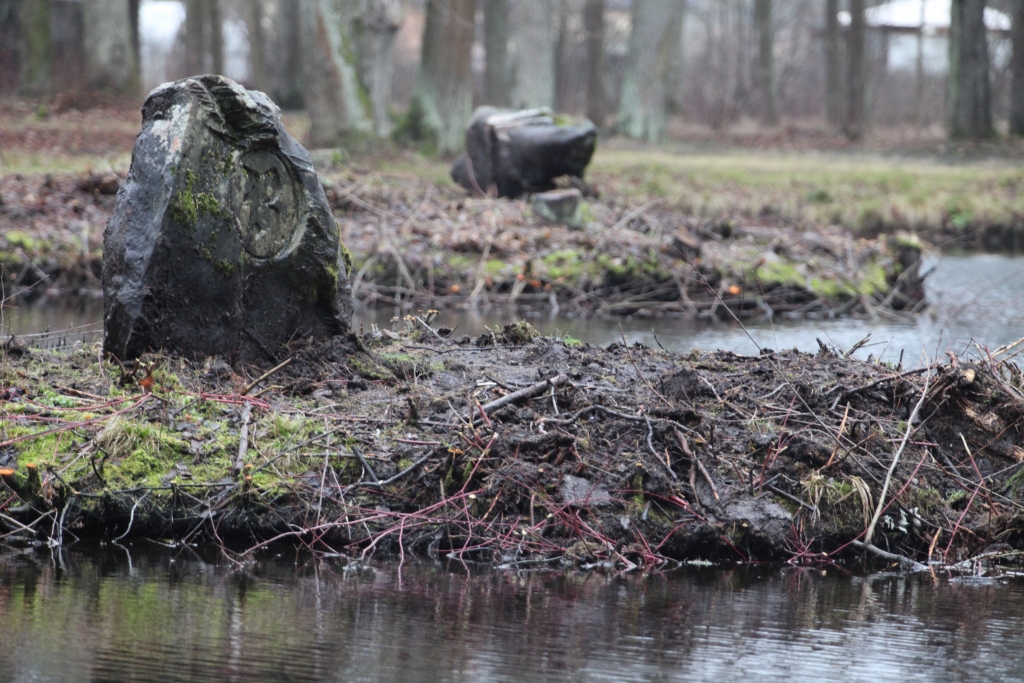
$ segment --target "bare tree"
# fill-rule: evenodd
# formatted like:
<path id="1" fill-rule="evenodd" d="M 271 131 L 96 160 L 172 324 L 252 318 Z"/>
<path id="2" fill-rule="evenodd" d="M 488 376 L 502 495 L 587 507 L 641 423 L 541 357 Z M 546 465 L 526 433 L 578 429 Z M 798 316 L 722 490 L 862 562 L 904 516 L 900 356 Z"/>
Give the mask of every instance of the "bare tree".
<path id="1" fill-rule="evenodd" d="M 949 105 L 948 109 L 950 133 L 953 137 L 976 139 L 992 136 L 993 132 L 991 105 L 989 60 L 987 34 L 984 19 L 985 0 L 952 0 L 950 35 L 950 64 L 948 78 Z"/>
<path id="2" fill-rule="evenodd" d="M 508 56 L 509 26 L 509 7 L 508 0 L 484 0 L 485 89 L 485 96 L 488 104 L 500 107 L 507 107 L 510 103 L 510 78 Z"/>
<path id="3" fill-rule="evenodd" d="M 204 0 L 203 6 L 206 12 L 205 22 L 209 37 L 210 63 L 212 72 L 216 74 L 223 74 L 224 68 L 223 24 L 220 4 L 220 0 Z"/>
<path id="4" fill-rule="evenodd" d="M 1010 95 L 1009 128 L 1012 135 L 1024 136 L 1024 0 L 1013 0 L 1013 7 L 1011 36 L 1012 46 L 1012 59 L 1011 63 L 1012 79 Z"/>
<path id="5" fill-rule="evenodd" d="M 223 32 L 219 0 L 186 0 L 185 37 L 186 48 L 185 53 L 185 66 L 189 75 L 208 73 L 222 74 L 224 68 L 223 55 Z"/>
<path id="6" fill-rule="evenodd" d="M 392 123 L 389 110 L 394 67 L 393 56 L 394 42 L 402 19 L 403 11 L 401 0 L 361 0 L 360 11 L 356 18 L 356 24 L 360 55 L 359 72 L 361 84 L 368 94 L 373 123 L 373 130 L 380 137 L 387 137 L 392 131 Z"/>
<path id="7" fill-rule="evenodd" d="M 549 0 L 518 0 L 512 8 L 512 25 L 511 30 L 513 77 L 511 100 L 512 106 L 521 108 L 546 106 L 551 108 L 555 103 L 555 70 L 556 66 L 555 49 L 557 34 L 557 24 L 554 3 Z"/>
<path id="8" fill-rule="evenodd" d="M 204 73 L 204 59 L 205 49 L 203 0 L 186 0 L 185 33 L 185 69 L 188 75 L 197 75 Z"/>
<path id="9" fill-rule="evenodd" d="M 310 120 L 308 142 L 311 147 L 330 147 L 343 145 L 351 141 L 353 135 L 365 134 L 371 131 L 371 115 L 364 104 L 365 100 L 357 74 L 357 54 L 353 24 L 358 7 L 344 0 L 303 0 L 301 21 L 302 41 L 306 48 L 304 69 L 305 101 Z"/>
<path id="10" fill-rule="evenodd" d="M 842 90 L 842 73 L 840 31 L 838 16 L 839 6 L 838 0 L 825 0 L 825 37 L 826 117 L 829 122 L 838 126 L 843 121 L 842 106 L 843 99 Z"/>
<path id="11" fill-rule="evenodd" d="M 847 76 L 846 83 L 847 91 L 846 112 L 844 131 L 847 137 L 852 140 L 860 139 L 864 132 L 866 108 L 866 37 L 865 0 L 850 0 L 850 13 L 851 19 L 847 37 Z"/>
<path id="12" fill-rule="evenodd" d="M 122 93 L 136 93 L 139 86 L 139 76 L 132 36 L 132 23 L 128 0 L 85 0 L 82 4 L 83 31 L 85 51 L 85 65 L 87 85 L 91 89 Z"/>
<path id="13" fill-rule="evenodd" d="M 584 19 L 585 41 L 587 55 L 586 116 L 600 128 L 604 125 L 606 110 L 604 38 L 605 4 L 604 0 L 587 0 L 584 9 Z"/>
<path id="14" fill-rule="evenodd" d="M 263 0 L 246 0 L 246 11 L 245 18 L 248 36 L 249 51 L 252 87 L 266 93 L 270 87 L 266 61 L 265 40 L 263 27 L 264 11 L 264 5 Z"/>
<path id="15" fill-rule="evenodd" d="M 50 30 L 50 0 L 23 0 L 19 3 L 15 3 L 9 11 L 17 10 L 21 33 L 21 61 L 20 90 L 25 93 L 37 95 L 50 92 L 53 87 L 53 48 Z"/>
<path id="16" fill-rule="evenodd" d="M 772 0 L 755 0 L 754 9 L 754 16 L 758 39 L 757 83 L 759 98 L 759 112 L 762 122 L 768 125 L 775 125 L 777 121 L 776 94 L 774 60 L 774 32 L 772 10 Z"/>
<path id="17" fill-rule="evenodd" d="M 303 49 L 302 49 L 300 0 L 277 0 L 277 13 L 275 26 L 274 51 L 274 58 L 271 62 L 274 100 L 283 108 L 297 109 L 304 105 Z"/>
<path id="18" fill-rule="evenodd" d="M 664 132 L 667 106 L 667 81 L 670 70 L 673 40 L 678 39 L 673 33 L 679 26 L 678 13 L 682 11 L 681 3 L 670 0 L 633 0 L 633 20 L 618 116 L 618 131 L 630 137 L 653 141 L 661 138 Z"/>
<path id="19" fill-rule="evenodd" d="M 475 28 L 475 0 L 427 0 L 419 77 L 407 124 L 411 136 L 435 142 L 438 154 L 452 154 L 461 149 L 464 143 L 465 127 L 472 112 L 472 50 Z"/>

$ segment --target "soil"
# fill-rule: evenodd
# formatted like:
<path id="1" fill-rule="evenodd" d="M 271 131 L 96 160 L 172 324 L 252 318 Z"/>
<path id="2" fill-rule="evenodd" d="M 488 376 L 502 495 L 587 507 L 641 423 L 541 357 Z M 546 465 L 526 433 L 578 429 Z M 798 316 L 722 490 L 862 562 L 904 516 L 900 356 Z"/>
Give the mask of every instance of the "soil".
<path id="1" fill-rule="evenodd" d="M 505 566 L 657 567 L 672 561 L 827 563 L 858 558 L 867 527 L 875 526 L 867 548 L 887 561 L 912 565 L 929 561 L 963 569 L 1019 557 L 1023 549 L 1024 377 L 999 349 L 982 362 L 950 361 L 910 370 L 851 359 L 824 345 L 816 355 L 766 349 L 757 357 L 701 352 L 682 355 L 640 346 L 599 348 L 555 338 L 541 338 L 524 322 L 474 338 L 444 339 L 445 332 L 411 319 L 404 333 L 381 332 L 291 348 L 283 368 L 232 367 L 217 358 L 198 363 L 153 355 L 126 369 L 91 347 L 62 352 L 27 350 L 9 341 L 0 370 L 0 474 L 7 486 L 0 494 L 0 544 L 55 543 L 91 534 L 112 540 L 134 536 L 171 544 L 212 542 L 234 562 L 244 562 L 269 545 L 288 542 L 319 552 L 355 555 L 420 553 Z"/>

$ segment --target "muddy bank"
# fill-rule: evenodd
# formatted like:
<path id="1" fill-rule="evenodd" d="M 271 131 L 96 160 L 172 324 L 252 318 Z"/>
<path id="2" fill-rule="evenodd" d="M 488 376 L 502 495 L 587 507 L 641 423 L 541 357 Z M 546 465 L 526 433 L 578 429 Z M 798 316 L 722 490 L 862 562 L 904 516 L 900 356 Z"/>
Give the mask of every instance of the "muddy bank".
<path id="1" fill-rule="evenodd" d="M 755 358 L 722 352 L 679 355 L 640 346 L 597 348 L 534 335 L 529 325 L 517 324 L 476 339 L 437 339 L 444 333 L 410 320 L 415 329 L 292 349 L 285 366 L 266 376 L 266 368 L 232 367 L 216 358 L 200 364 L 153 356 L 128 369 L 99 358 L 95 347 L 63 354 L 6 347 L 0 384 L 1 543 L 53 543 L 87 535 L 177 542 L 239 543 L 250 551 L 224 553 L 241 562 L 273 540 L 348 555 L 423 553 L 504 565 L 658 566 L 674 560 L 827 562 L 860 556 L 853 545 L 875 521 L 871 549 L 893 561 L 955 563 L 978 557 L 1014 558 L 1023 547 L 1024 401 L 1021 372 L 1013 364 L 957 362 L 910 370 L 852 360 L 825 346 L 815 355 L 766 350 Z"/>
<path id="2" fill-rule="evenodd" d="M 864 241 L 834 227 L 808 230 L 741 219 L 710 222 L 689 217 L 654 200 L 635 205 L 617 199 L 588 198 L 581 230 L 541 223 L 528 202 L 465 197 L 463 193 L 415 181 L 350 173 L 323 178 L 345 243 L 354 258 L 354 297 L 365 305 L 402 305 L 408 308 L 519 306 L 580 314 L 641 315 L 673 314 L 695 317 L 827 317 L 915 311 L 926 306 L 919 261 L 922 246 L 913 236 Z M 0 182 L 0 260 L 5 294 L 26 297 L 98 294 L 100 286 L 102 235 L 120 179 L 115 174 L 100 175 L 30 178 L 10 176 Z"/>

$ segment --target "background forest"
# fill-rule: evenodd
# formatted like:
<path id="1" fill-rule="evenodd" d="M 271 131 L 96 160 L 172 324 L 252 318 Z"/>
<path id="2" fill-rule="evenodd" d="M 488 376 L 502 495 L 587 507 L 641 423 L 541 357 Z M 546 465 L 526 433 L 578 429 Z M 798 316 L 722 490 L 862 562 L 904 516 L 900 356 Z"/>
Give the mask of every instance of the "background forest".
<path id="1" fill-rule="evenodd" d="M 1024 0 L 490 0 L 0 0 L 0 94 L 52 98 L 66 106 L 123 96 L 136 99 L 160 83 L 196 73 L 219 72 L 267 93 L 285 109 L 306 109 L 309 147 L 352 147 L 375 138 L 397 139 L 431 153 L 452 154 L 461 148 L 464 127 L 474 104 L 547 108 L 592 119 L 605 132 L 644 140 L 784 129 L 857 140 L 878 131 L 896 132 L 900 138 L 987 138 L 999 133 L 1024 134 Z"/>

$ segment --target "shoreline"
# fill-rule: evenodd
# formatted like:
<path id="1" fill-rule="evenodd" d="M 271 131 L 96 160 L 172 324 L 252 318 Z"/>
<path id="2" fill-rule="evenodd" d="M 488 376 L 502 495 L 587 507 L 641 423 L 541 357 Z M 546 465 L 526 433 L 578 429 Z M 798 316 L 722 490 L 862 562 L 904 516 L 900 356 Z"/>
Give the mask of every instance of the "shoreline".
<path id="1" fill-rule="evenodd" d="M 879 560 L 917 568 L 938 559 L 947 567 L 981 556 L 1013 561 L 1024 547 L 1024 519 L 1020 488 L 1024 463 L 1024 399 L 1019 368 L 998 360 L 948 362 L 910 370 L 848 359 L 834 348 L 811 354 L 767 351 L 751 357 L 724 352 L 680 354 L 616 343 L 604 349 L 537 336 L 528 324 L 518 323 L 476 339 L 438 340 L 436 330 L 419 329 L 310 343 L 287 350 L 288 364 L 260 380 L 266 368 L 233 367 L 218 359 L 196 362 L 150 355 L 129 369 L 99 358 L 96 346 L 61 352 L 4 347 L 0 439 L 0 544 L 53 543 L 59 530 L 73 536 L 213 543 L 233 562 L 244 562 L 268 544 L 284 543 L 347 556 L 426 554 L 502 566 L 656 567 L 677 561 L 830 563 L 860 556 L 854 545 L 876 515 L 872 548 Z M 888 487 L 882 485 L 898 451 Z"/>
<path id="2" fill-rule="evenodd" d="M 473 198 L 423 182 L 390 177 L 360 181 L 354 177 L 334 176 L 323 178 L 345 244 L 353 257 L 352 286 L 355 300 L 366 307 L 386 305 L 405 309 L 523 307 L 548 313 L 566 311 L 582 316 L 669 315 L 697 318 L 835 317 L 864 315 L 903 316 L 925 308 L 920 258 L 927 248 L 913 235 L 902 234 L 866 241 L 833 226 L 806 231 L 803 226 L 782 227 L 742 218 L 712 222 L 693 218 L 655 199 L 635 205 L 615 199 L 588 198 L 583 229 L 539 223 L 528 202 Z M 22 198 L 0 204 L 0 263 L 5 297 L 35 298 L 97 295 L 102 282 L 102 233 L 120 180 L 115 175 L 51 177 L 7 193 Z"/>

